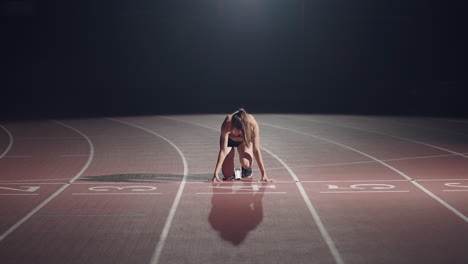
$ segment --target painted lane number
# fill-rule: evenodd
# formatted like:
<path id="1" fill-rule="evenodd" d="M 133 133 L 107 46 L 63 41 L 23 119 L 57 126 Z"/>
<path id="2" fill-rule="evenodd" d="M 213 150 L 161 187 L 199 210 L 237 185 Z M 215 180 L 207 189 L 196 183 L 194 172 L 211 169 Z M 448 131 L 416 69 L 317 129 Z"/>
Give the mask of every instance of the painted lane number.
<path id="1" fill-rule="evenodd" d="M 0 186 L 0 190 L 5 190 L 21 192 L 34 192 L 36 191 L 41 187 L 37 186 L 18 186 L 21 188 L 17 188 L 5 187 Z"/>
<path id="2" fill-rule="evenodd" d="M 444 190 L 442 191 L 449 192 L 457 192 L 468 191 L 468 185 L 464 185 L 461 183 L 445 183 L 444 185 L 448 187 L 451 187 L 452 189 Z"/>
<path id="3" fill-rule="evenodd" d="M 396 186 L 388 184 L 351 184 L 353 185 L 345 186 L 346 187 L 335 185 L 327 185 L 328 189 L 328 191 L 323 191 L 319 193 L 322 193 L 332 194 L 335 193 L 335 194 L 342 193 L 393 193 L 410 192 L 407 190 L 392 190 L 396 188 Z"/>
<path id="4" fill-rule="evenodd" d="M 395 186 L 394 185 L 384 184 L 353 184 L 355 185 L 351 185 L 348 187 L 340 187 L 336 185 L 328 185 L 328 189 L 331 190 L 364 190 L 368 189 L 375 190 L 387 190 L 395 188 Z"/>
<path id="5" fill-rule="evenodd" d="M 92 187 L 88 188 L 88 190 L 98 192 L 106 192 L 114 190 L 118 191 L 122 191 L 127 190 L 134 192 L 140 192 L 153 191 L 157 189 L 157 187 L 151 186 L 127 186 L 123 187 L 117 186 L 94 186 L 96 187 Z"/>
<path id="6" fill-rule="evenodd" d="M 35 192 L 41 187 L 37 186 L 26 186 L 10 187 L 0 186 L 0 195 L 5 196 L 14 196 L 19 195 L 17 196 L 32 195 L 38 195 L 40 194 Z M 4 192 L 1 191 L 4 190 Z"/>

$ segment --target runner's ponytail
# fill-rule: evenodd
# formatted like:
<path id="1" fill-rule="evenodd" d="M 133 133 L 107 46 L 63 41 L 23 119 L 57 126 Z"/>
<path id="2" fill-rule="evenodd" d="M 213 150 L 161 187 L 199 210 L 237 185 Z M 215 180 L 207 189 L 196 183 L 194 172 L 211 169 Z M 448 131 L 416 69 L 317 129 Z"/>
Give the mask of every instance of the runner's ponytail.
<path id="1" fill-rule="evenodd" d="M 247 147 L 249 147 L 252 140 L 252 133 L 250 124 L 247 112 L 242 108 L 240 108 L 240 109 L 233 113 L 232 120 L 231 118 L 231 123 L 232 127 L 239 129 L 241 129 L 243 133 L 243 140 Z"/>

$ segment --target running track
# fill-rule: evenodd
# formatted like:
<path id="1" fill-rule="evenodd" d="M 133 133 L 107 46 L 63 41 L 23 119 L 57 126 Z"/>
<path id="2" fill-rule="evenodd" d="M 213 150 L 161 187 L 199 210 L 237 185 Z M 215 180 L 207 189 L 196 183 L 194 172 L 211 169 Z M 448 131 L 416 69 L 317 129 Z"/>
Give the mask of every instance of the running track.
<path id="1" fill-rule="evenodd" d="M 468 263 L 468 134 L 468 120 L 394 117 L 256 114 L 261 128 L 263 154 L 268 174 L 276 183 L 260 183 L 256 165 L 253 179 L 240 182 L 209 183 L 218 152 L 219 128 L 224 116 L 220 115 L 152 116 L 0 123 L 0 263 L 297 263 Z"/>

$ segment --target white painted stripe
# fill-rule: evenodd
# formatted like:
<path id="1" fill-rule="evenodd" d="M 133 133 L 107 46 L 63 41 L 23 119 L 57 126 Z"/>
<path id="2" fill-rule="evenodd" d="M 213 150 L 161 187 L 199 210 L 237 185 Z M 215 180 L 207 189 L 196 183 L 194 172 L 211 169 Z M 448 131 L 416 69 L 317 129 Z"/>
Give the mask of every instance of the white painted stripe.
<path id="1" fill-rule="evenodd" d="M 72 195 L 159 195 L 164 193 L 72 193 Z"/>
<path id="2" fill-rule="evenodd" d="M 1 159 L 6 156 L 6 155 L 10 150 L 13 144 L 13 137 L 9 130 L 5 127 L 2 125 L 0 125 L 0 129 L 1 127 L 7 134 L 9 138 L 9 142 L 6 148 L 0 155 L 0 159 Z"/>
<path id="3" fill-rule="evenodd" d="M 344 182 L 342 183 L 349 182 L 409 182 L 406 180 L 400 179 L 402 180 L 316 180 L 318 181 L 311 180 L 309 181 L 305 180 L 301 180 L 301 182 L 310 183 L 319 183 L 336 182 Z"/>
<path id="4" fill-rule="evenodd" d="M 35 217 L 117 217 L 137 217 L 146 216 L 145 214 L 141 213 L 130 213 L 126 214 L 36 214 Z"/>
<path id="5" fill-rule="evenodd" d="M 259 192 L 239 192 L 231 193 L 233 192 L 217 193 L 212 192 L 200 193 L 195 193 L 198 195 L 234 195 L 251 194 L 285 194 L 288 192 L 263 192 L 257 191 Z"/>
<path id="6" fill-rule="evenodd" d="M 468 190 L 444 190 L 442 191 L 449 192 L 459 192 L 468 191 Z"/>
<path id="7" fill-rule="evenodd" d="M 293 179 L 303 198 L 306 205 L 314 220 L 332 255 L 334 259 L 336 264 L 343 264 L 344 262 L 340 254 L 330 236 L 313 205 L 306 193 L 303 187 L 295 173 L 281 159 L 270 151 L 262 147 L 262 149 L 268 153 L 273 157 L 279 161 L 287 170 Z M 213 128 L 198 124 L 176 119 L 173 119 L 174 120 L 191 124 L 207 128 L 212 130 L 219 131 L 219 130 Z M 171 119 L 173 118 L 166 118 Z"/>
<path id="8" fill-rule="evenodd" d="M 0 195 L 5 196 L 17 196 L 32 195 L 40 195 L 38 194 L 0 194 Z"/>
<path id="9" fill-rule="evenodd" d="M 419 182 L 424 181 L 468 181 L 468 179 L 418 179 L 417 181 Z"/>
<path id="10" fill-rule="evenodd" d="M 300 183 L 296 174 L 288 166 L 284 161 L 267 149 L 263 148 L 264 150 L 280 162 L 288 171 L 291 176 L 295 181 L 297 187 L 302 197 L 308 208 L 310 213 L 316 224 L 332 255 L 334 257 L 335 263 L 339 264 L 343 264 L 344 262 L 339 252 L 325 227 L 318 214 L 301 183 Z"/>
<path id="11" fill-rule="evenodd" d="M 313 165 L 295 166 L 291 166 L 292 169 L 301 168 L 311 168 L 320 167 L 339 166 L 348 165 L 367 164 L 378 163 L 378 162 L 374 160 L 369 160 L 371 161 L 365 161 L 347 162 L 339 163 L 317 164 Z M 449 157 L 458 156 L 454 154 L 445 154 L 443 155 L 433 155 L 429 156 L 411 157 L 402 158 L 388 159 L 382 159 L 381 161 L 385 162 L 392 161 L 402 161 L 420 159 L 428 159 L 442 157 Z M 282 167 L 279 167 L 275 168 L 269 168 L 269 170 L 278 170 L 285 169 Z"/>
<path id="12" fill-rule="evenodd" d="M 351 128 L 351 129 L 364 131 L 376 134 L 385 135 L 383 136 L 391 137 L 405 141 L 411 142 L 417 144 L 424 145 L 433 148 L 448 152 L 461 157 L 468 158 L 468 155 L 450 150 L 445 148 L 440 147 L 430 144 L 418 141 L 403 137 L 392 135 L 386 133 L 370 130 L 354 127 L 353 126 L 339 125 L 327 122 L 320 121 L 308 119 L 296 117 L 293 118 L 304 120 L 306 121 L 319 123 L 342 127 Z"/>
<path id="13" fill-rule="evenodd" d="M 28 182 L 34 182 L 47 181 L 64 180 L 68 181 L 70 179 L 68 178 L 62 178 L 60 179 L 39 179 L 23 180 L 12 180 L 4 181 L 0 181 L 0 183 L 18 183 L 23 182 L 21 183 Z M 52 183 L 55 184 L 61 184 L 59 183 Z"/>
<path id="14" fill-rule="evenodd" d="M 427 194 L 433 198 L 444 206 L 448 209 L 453 212 L 458 216 L 462 217 L 462 219 L 466 221 L 467 218 L 457 210 L 441 199 L 430 192 L 422 186 L 418 184 L 411 178 L 402 172 L 397 169 L 374 157 L 358 150 L 337 142 L 307 133 L 291 129 L 278 126 L 276 126 L 268 124 L 263 124 L 265 125 L 294 132 L 300 134 L 313 137 L 324 141 L 332 143 L 357 152 L 370 158 L 375 160 L 385 166 L 391 169 L 399 174 L 403 176 Z"/>
<path id="15" fill-rule="evenodd" d="M 24 217 L 16 223 L 6 231 L 0 236 L 0 242 L 4 239 L 11 233 L 19 227 L 28 220 L 41 209 L 71 185 L 69 184 L 65 184 L 58 190 L 37 206 Z M 86 163 L 82 168 L 68 183 L 72 183 L 83 174 L 85 170 L 89 167 L 93 159 L 94 155 L 94 147 L 90 139 L 85 134 L 78 130 L 61 122 L 53 121 L 72 130 L 84 137 L 87 141 L 90 149 L 90 153 L 88 159 Z"/>
<path id="16" fill-rule="evenodd" d="M 412 183 L 427 194 L 434 199 L 451 211 L 456 215 L 463 219 L 466 222 L 468 222 L 468 217 L 464 215 L 446 202 L 437 196 L 418 183 L 414 181 L 411 181 L 411 183 Z"/>
<path id="17" fill-rule="evenodd" d="M 408 176 L 404 173 L 399 170 L 380 160 L 368 154 L 343 144 L 321 137 L 307 133 L 291 129 L 269 124 L 263 123 L 262 124 L 264 125 L 280 129 L 286 130 L 307 136 L 308 136 L 337 145 L 355 152 L 367 157 L 394 171 L 395 172 L 403 177 L 408 180 L 412 180 L 412 178 Z"/>
<path id="18" fill-rule="evenodd" d="M 343 193 L 406 193 L 410 191 L 331 191 L 329 192 L 319 192 L 322 193 L 326 194 Z"/>
<path id="19" fill-rule="evenodd" d="M 155 251 L 151 259 L 150 264 L 158 264 L 165 244 L 176 212 L 178 206 L 187 181 L 188 171 L 188 164 L 186 158 L 182 152 L 173 142 L 159 134 L 146 128 L 124 121 L 115 119 L 109 119 L 111 120 L 137 128 L 159 137 L 169 143 L 177 151 L 181 158 L 183 163 L 183 177 L 175 198 L 171 207 L 169 214 L 162 231 L 160 237 L 160 239 L 156 246 Z"/>

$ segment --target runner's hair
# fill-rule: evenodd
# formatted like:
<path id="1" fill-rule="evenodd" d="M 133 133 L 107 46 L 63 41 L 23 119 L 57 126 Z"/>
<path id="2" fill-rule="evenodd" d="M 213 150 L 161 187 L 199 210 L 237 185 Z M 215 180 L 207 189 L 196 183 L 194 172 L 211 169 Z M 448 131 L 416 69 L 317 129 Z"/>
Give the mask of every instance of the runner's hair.
<path id="1" fill-rule="evenodd" d="M 231 128 L 235 128 L 240 130 L 244 133 L 242 133 L 243 140 L 247 147 L 249 147 L 252 140 L 252 135 L 251 128 L 247 112 L 242 108 L 241 108 L 232 114 L 231 123 Z"/>

